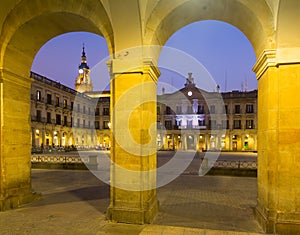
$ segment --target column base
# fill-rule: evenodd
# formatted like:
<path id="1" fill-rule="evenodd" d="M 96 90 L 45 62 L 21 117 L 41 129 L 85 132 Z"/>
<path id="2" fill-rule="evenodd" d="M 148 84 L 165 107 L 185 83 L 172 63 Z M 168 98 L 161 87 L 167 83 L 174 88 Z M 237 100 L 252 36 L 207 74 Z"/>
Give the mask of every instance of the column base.
<path id="1" fill-rule="evenodd" d="M 16 195 L 12 195 L 5 197 L 0 197 L 0 211 L 4 211 L 16 208 L 24 204 L 26 204 L 35 201 L 40 200 L 42 196 L 41 195 L 41 194 L 33 192 L 29 192 L 27 193 Z"/>
<path id="2" fill-rule="evenodd" d="M 275 217 L 279 218 L 285 216 L 278 214 L 273 218 L 268 217 L 259 207 L 255 207 L 255 216 L 258 222 L 266 234 L 267 233 L 268 233 L 280 235 L 291 235 L 300 234 L 300 219 L 299 221 L 300 214 L 294 215 L 290 215 L 288 216 L 292 219 L 291 220 L 283 219 L 285 220 L 274 219 Z"/>
<path id="3" fill-rule="evenodd" d="M 115 222 L 121 223 L 136 224 L 147 224 L 151 223 L 154 219 L 158 212 L 159 204 L 157 200 L 151 205 L 150 205 L 148 209 L 138 209 L 126 208 L 110 207 L 108 208 L 107 217 L 110 221 Z"/>

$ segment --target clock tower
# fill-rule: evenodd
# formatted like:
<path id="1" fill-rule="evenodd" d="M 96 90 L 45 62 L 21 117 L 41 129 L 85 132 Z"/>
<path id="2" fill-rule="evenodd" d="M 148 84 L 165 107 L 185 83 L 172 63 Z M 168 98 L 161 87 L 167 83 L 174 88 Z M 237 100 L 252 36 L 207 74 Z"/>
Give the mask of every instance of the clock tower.
<path id="1" fill-rule="evenodd" d="M 90 70 L 88 65 L 87 64 L 87 59 L 85 53 L 85 48 L 83 44 L 83 47 L 81 59 L 81 63 L 78 68 L 78 75 L 75 82 L 75 87 L 76 91 L 83 93 L 84 92 L 89 92 L 93 90 L 93 86 L 90 77 Z"/>

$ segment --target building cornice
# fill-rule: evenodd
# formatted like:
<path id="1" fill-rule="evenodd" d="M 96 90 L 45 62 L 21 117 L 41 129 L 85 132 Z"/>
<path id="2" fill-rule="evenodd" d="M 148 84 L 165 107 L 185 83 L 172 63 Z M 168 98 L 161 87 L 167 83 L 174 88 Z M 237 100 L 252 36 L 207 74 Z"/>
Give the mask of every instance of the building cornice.
<path id="1" fill-rule="evenodd" d="M 31 84 L 34 80 L 28 76 L 22 76 L 5 69 L 0 69 L 0 82 L 4 81 L 2 80 L 7 81 L 13 83 L 17 85 L 20 85 L 24 87 L 31 87 Z"/>

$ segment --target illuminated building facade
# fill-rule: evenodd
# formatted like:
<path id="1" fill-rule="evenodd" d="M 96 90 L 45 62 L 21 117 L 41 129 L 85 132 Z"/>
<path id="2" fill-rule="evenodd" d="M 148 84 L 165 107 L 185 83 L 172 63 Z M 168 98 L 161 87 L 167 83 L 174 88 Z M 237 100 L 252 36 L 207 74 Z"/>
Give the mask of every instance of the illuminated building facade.
<path id="1" fill-rule="evenodd" d="M 32 145 L 33 149 L 46 150 L 56 148 L 66 148 L 74 147 L 87 149 L 97 146 L 105 148 L 110 148 L 110 135 L 109 128 L 110 122 L 109 99 L 110 95 L 109 91 L 97 92 L 92 92 L 93 86 L 89 75 L 90 70 L 87 64 L 87 59 L 83 48 L 81 62 L 78 68 L 78 75 L 75 82 L 75 90 L 50 79 L 35 73 L 31 72 L 30 76 L 34 79 L 31 89 L 31 115 Z"/>
<path id="2" fill-rule="evenodd" d="M 197 88 L 190 72 L 185 87 L 171 94 L 164 94 L 156 96 L 158 101 L 157 110 L 157 146 L 159 150 L 175 150 L 179 149 L 203 151 L 217 150 L 230 151 L 257 151 L 257 91 L 244 92 L 236 91 L 220 93 L 216 92 L 208 92 Z M 82 93 L 35 73 L 31 72 L 31 76 L 34 80 L 31 92 L 31 110 L 32 144 L 33 148 L 69 147 L 73 146 L 84 149 L 97 147 L 104 148 L 110 148 L 110 91 L 90 91 Z M 217 96 L 221 97 L 224 104 L 221 108 L 216 105 Z M 219 134 L 219 129 L 225 129 L 226 133 Z M 224 114 L 221 121 L 218 114 Z M 79 83 L 77 88 L 82 87 Z"/>
<path id="3" fill-rule="evenodd" d="M 157 121 L 158 132 L 157 141 L 158 149 L 163 149 L 167 150 L 179 149 L 203 151 L 212 150 L 235 151 L 257 151 L 257 91 L 236 91 L 220 93 L 218 87 L 216 92 L 207 92 L 196 87 L 191 73 L 189 73 L 185 87 L 171 94 L 163 94 L 158 96 Z M 224 131 L 220 135 L 220 129 Z"/>

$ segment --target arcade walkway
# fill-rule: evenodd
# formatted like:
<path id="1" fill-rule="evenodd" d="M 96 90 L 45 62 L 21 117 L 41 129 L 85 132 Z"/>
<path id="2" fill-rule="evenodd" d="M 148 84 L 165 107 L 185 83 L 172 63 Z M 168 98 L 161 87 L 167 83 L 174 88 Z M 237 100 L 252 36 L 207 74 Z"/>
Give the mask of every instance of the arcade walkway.
<path id="1" fill-rule="evenodd" d="M 100 181 L 88 171 L 44 170 L 32 169 L 32 183 L 35 191 L 43 193 L 43 199 L 18 209 L 0 213 L 0 234 L 72 234 L 131 234 L 194 234 L 219 235 L 223 234 L 242 235 L 260 233 L 261 231 L 253 216 L 252 209 L 256 203 L 257 186 L 255 178 L 212 176 L 199 177 L 195 175 L 182 175 L 173 182 L 157 190 L 160 203 L 160 212 L 152 225 L 139 225 L 114 224 L 105 220 L 105 212 L 109 203 L 109 187 Z"/>

